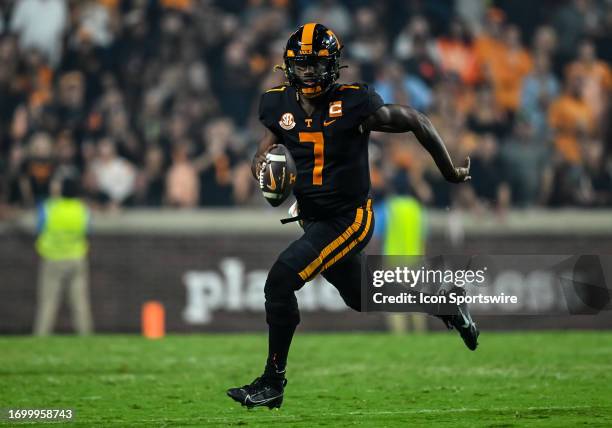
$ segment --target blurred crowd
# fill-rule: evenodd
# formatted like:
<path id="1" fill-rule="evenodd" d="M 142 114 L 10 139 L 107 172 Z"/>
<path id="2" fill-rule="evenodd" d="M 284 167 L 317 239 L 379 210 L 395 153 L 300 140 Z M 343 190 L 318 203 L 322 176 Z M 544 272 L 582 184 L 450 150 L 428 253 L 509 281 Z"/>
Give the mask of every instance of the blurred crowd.
<path id="1" fill-rule="evenodd" d="M 299 24 L 316 20 L 332 28 L 344 44 L 341 82 L 364 81 L 374 86 L 385 102 L 408 104 L 429 115 L 456 160 L 472 157 L 472 182 L 451 193 L 425 151 L 407 134 L 373 134 L 371 148 L 373 194 L 378 198 L 390 193 L 414 195 L 427 206 L 503 210 L 509 207 L 612 206 L 612 139 L 610 97 L 612 86 L 612 1 L 583 0 L 493 1 L 467 0 L 394 0 L 373 2 L 356 0 L 6 0 L 0 3 L 0 212 L 33 206 L 48 195 L 53 177 L 78 173 L 85 195 L 95 208 L 110 210 L 133 206 L 160 207 L 232 206 L 264 203 L 250 174 L 249 164 L 262 131 L 256 117 L 260 93 L 285 81 L 282 73 L 272 69 L 281 62 L 285 41 Z"/>

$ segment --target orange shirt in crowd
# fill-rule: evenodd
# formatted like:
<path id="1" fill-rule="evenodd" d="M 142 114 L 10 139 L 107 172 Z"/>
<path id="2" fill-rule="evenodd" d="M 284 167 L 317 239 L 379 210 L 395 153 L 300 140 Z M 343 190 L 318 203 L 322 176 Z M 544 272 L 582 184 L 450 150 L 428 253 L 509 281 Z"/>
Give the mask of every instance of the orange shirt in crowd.
<path id="1" fill-rule="evenodd" d="M 499 106 L 510 111 L 516 111 L 520 104 L 520 97 L 523 78 L 529 73 L 532 67 L 532 60 L 528 52 L 523 49 L 512 50 L 502 44 L 502 48 L 490 53 L 488 59 L 488 63 L 494 88 L 496 100 Z"/>
<path id="2" fill-rule="evenodd" d="M 28 101 L 30 106 L 37 108 L 50 102 L 52 97 L 53 71 L 49 66 L 43 65 L 38 68 L 33 82 L 32 80 Z"/>
<path id="3" fill-rule="evenodd" d="M 612 88 L 612 75 L 609 65 L 602 61 L 595 61 L 589 64 L 579 61 L 569 64 L 566 71 L 568 80 L 578 77 L 582 80 L 583 85 L 582 92 L 582 96 L 585 101 L 592 109 L 596 117 L 600 117 L 604 110 L 607 100 L 607 94 Z"/>
<path id="4" fill-rule="evenodd" d="M 494 57 L 497 53 L 504 49 L 504 45 L 502 42 L 495 38 L 486 34 L 481 34 L 474 39 L 474 51 L 476 58 L 478 62 L 481 67 L 489 63 L 490 59 Z"/>
<path id="5" fill-rule="evenodd" d="M 109 9 L 117 9 L 119 5 L 120 0 L 98 0 L 98 2 Z"/>
<path id="6" fill-rule="evenodd" d="M 161 0 L 161 4 L 164 8 L 175 9 L 186 12 L 192 9 L 192 1 L 190 0 Z"/>
<path id="7" fill-rule="evenodd" d="M 289 0 L 271 0 L 270 2 L 272 6 L 282 8 L 287 8 L 289 5 Z M 260 7 L 264 5 L 264 0 L 249 0 L 248 3 L 249 3 L 249 7 Z"/>
<path id="8" fill-rule="evenodd" d="M 478 65 L 475 53 L 473 47 L 456 40 L 445 38 L 440 38 L 436 41 L 440 56 L 441 66 L 444 72 L 449 73 L 455 73 L 460 76 L 461 80 L 467 84 L 474 84 L 478 81 L 479 75 Z"/>
<path id="9" fill-rule="evenodd" d="M 578 138 L 582 135 L 588 135 L 594 129 L 594 117 L 593 112 L 589 105 L 583 100 L 572 96 L 568 94 L 563 94 L 550 105 L 549 114 L 549 120 L 551 127 L 555 132 L 555 145 L 557 150 L 565 160 L 575 164 L 580 162 L 582 157 Z"/>

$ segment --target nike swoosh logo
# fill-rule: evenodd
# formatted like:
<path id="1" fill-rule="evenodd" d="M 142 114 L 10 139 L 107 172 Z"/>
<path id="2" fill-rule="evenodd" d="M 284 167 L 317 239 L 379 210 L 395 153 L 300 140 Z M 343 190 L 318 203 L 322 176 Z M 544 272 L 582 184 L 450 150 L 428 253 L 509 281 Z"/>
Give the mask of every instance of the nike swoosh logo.
<path id="1" fill-rule="evenodd" d="M 261 400 L 255 400 L 249 395 L 246 396 L 244 400 L 244 402 L 245 404 L 249 402 L 253 404 L 264 404 L 278 398 L 282 396 L 282 394 L 276 396 Z"/>
<path id="2" fill-rule="evenodd" d="M 276 184 L 275 179 L 272 172 L 272 170 L 270 167 L 270 183 L 267 185 L 269 189 L 273 191 L 276 190 Z"/>
<path id="3" fill-rule="evenodd" d="M 326 126 L 327 126 L 335 122 L 338 119 L 334 119 L 330 121 L 324 121 L 323 125 Z"/>
<path id="4" fill-rule="evenodd" d="M 464 322 L 463 326 L 461 327 L 466 328 L 470 327 L 471 324 L 467 317 L 466 317 L 463 312 L 459 307 L 459 312 Z"/>

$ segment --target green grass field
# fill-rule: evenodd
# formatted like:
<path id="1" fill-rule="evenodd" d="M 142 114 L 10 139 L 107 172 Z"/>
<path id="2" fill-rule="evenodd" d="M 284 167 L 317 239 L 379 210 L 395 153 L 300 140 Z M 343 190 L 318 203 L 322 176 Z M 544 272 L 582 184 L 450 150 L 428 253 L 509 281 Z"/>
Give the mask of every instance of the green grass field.
<path id="1" fill-rule="evenodd" d="M 280 410 L 256 409 L 248 411 L 225 396 L 225 388 L 250 382 L 262 369 L 266 344 L 264 335 L 206 335 L 172 336 L 154 342 L 134 336 L 102 336 L 90 338 L 62 337 L 44 339 L 0 337 L 0 408 L 74 408 L 77 418 L 67 426 L 245 426 L 250 427 L 287 426 L 313 427 L 376 426 L 394 427 L 417 426 L 477 426 L 500 427 L 523 426 L 612 426 L 612 333 L 581 332 L 535 333 L 485 333 L 481 338 L 481 347 L 476 353 L 468 352 L 455 334 L 440 333 L 421 336 L 395 336 L 379 334 L 297 334 L 290 358 L 285 402 Z"/>

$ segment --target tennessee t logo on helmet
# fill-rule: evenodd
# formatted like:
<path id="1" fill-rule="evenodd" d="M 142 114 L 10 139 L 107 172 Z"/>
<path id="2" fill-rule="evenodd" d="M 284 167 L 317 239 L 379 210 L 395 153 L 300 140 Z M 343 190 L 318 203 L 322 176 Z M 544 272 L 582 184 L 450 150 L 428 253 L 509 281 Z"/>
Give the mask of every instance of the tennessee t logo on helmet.
<path id="1" fill-rule="evenodd" d="M 284 71 L 290 85 L 294 87 L 300 95 L 306 98 L 314 98 L 326 92 L 338 78 L 340 66 L 339 62 L 342 45 L 334 33 L 322 24 L 314 23 L 308 23 L 299 27 L 290 37 L 286 45 L 284 56 Z M 312 71 L 303 73 L 304 69 Z"/>

